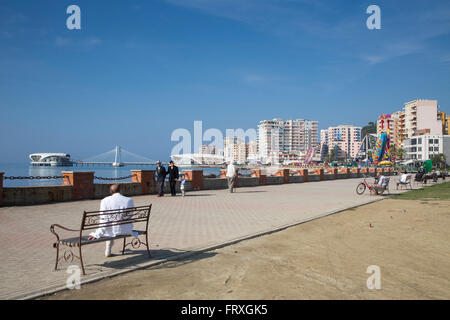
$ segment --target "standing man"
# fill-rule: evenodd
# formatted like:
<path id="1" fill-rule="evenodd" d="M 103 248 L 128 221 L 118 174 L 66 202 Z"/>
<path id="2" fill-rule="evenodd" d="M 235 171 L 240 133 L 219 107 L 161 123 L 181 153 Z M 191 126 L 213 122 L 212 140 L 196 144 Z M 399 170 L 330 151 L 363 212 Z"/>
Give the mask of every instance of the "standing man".
<path id="1" fill-rule="evenodd" d="M 168 168 L 167 173 L 169 176 L 169 181 L 171 194 L 172 196 L 176 196 L 176 182 L 178 181 L 179 177 L 179 171 L 177 166 L 175 166 L 173 161 L 170 161 L 169 167 Z"/>
<path id="2" fill-rule="evenodd" d="M 160 161 L 157 161 L 156 176 L 158 188 L 158 197 L 164 196 L 164 184 L 166 176 L 167 173 L 165 168 L 162 166 Z"/>
<path id="3" fill-rule="evenodd" d="M 234 186 L 236 178 L 236 169 L 233 163 L 234 162 L 229 162 L 228 166 L 227 167 L 227 171 L 226 175 L 228 182 L 228 186 L 231 194 L 234 190 Z"/>
<path id="4" fill-rule="evenodd" d="M 121 194 L 121 189 L 119 184 L 113 184 L 110 188 L 110 195 L 102 200 L 100 206 L 100 211 L 111 210 L 123 210 L 134 207 L 134 203 L 133 199 L 126 197 Z M 95 232 L 90 233 L 88 240 L 92 240 L 104 237 L 113 237 L 124 234 L 137 237 L 137 232 L 133 231 L 133 223 L 125 223 L 109 227 L 100 227 L 95 230 Z M 105 214 L 100 216 L 100 222 L 118 221 L 118 217 L 117 214 Z M 113 239 L 106 242 L 105 257 L 111 257 L 111 249 L 114 243 Z M 121 213 L 120 220 L 125 220 L 128 218 Z"/>

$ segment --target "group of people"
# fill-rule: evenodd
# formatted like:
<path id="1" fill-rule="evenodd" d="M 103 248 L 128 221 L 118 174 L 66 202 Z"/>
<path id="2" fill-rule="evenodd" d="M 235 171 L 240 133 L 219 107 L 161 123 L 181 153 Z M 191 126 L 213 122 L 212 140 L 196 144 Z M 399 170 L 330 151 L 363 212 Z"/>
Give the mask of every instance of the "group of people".
<path id="1" fill-rule="evenodd" d="M 176 196 L 176 182 L 180 181 L 180 189 L 183 197 L 185 194 L 185 184 L 186 182 L 184 173 L 182 174 L 180 179 L 180 175 L 178 167 L 174 165 L 174 161 L 170 161 L 169 165 L 167 169 L 163 166 L 158 160 L 156 170 L 156 179 L 158 187 L 158 197 L 164 196 L 164 186 L 167 175 L 168 177 L 170 187 L 170 191 L 172 196 Z"/>
<path id="2" fill-rule="evenodd" d="M 437 170 L 433 170 L 428 174 L 427 175 L 423 169 L 424 168 L 419 168 L 419 169 L 416 175 L 415 176 L 415 181 L 418 182 L 423 182 L 425 185 L 427 182 L 427 180 L 433 180 L 433 182 L 437 182 L 438 178 L 443 178 L 441 179 L 445 180 L 445 173 L 442 173 L 439 169 Z"/>
<path id="3" fill-rule="evenodd" d="M 164 186 L 167 175 L 169 182 L 171 195 L 176 197 L 176 183 L 180 180 L 180 189 L 183 197 L 185 194 L 185 190 L 186 178 L 184 174 L 181 174 L 181 180 L 178 167 L 174 165 L 174 161 L 170 161 L 169 165 L 167 169 L 158 160 L 156 170 L 156 179 L 158 187 L 158 197 L 164 196 Z M 231 193 L 233 193 L 235 188 L 237 175 L 237 171 L 235 166 L 233 162 L 231 162 L 227 165 L 226 174 L 228 184 L 228 188 Z"/>

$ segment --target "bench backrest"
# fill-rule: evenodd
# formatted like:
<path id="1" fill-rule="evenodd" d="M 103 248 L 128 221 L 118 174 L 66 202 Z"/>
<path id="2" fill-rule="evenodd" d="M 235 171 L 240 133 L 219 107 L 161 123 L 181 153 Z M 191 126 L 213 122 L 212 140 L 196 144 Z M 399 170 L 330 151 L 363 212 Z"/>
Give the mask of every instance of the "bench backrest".
<path id="1" fill-rule="evenodd" d="M 81 224 L 81 230 L 87 230 L 96 229 L 100 227 L 110 227 L 124 224 L 144 222 L 148 225 L 151 209 L 152 205 L 151 204 L 147 206 L 142 206 L 125 209 L 98 211 L 84 212 Z"/>

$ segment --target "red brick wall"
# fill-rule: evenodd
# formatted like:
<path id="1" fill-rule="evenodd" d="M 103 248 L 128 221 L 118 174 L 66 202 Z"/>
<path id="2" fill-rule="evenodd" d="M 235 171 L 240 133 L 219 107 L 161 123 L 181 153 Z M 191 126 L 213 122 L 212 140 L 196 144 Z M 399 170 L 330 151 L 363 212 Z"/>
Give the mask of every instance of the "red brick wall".
<path id="1" fill-rule="evenodd" d="M 303 176 L 304 178 L 304 180 L 302 181 L 307 182 L 309 181 L 308 174 L 308 169 L 301 169 L 297 171 L 298 174 Z"/>
<path id="2" fill-rule="evenodd" d="M 266 175 L 261 174 L 262 170 L 258 169 L 256 170 L 252 170 L 252 176 L 254 177 L 258 177 L 259 179 L 259 185 L 266 185 L 267 182 Z"/>
<path id="3" fill-rule="evenodd" d="M 94 172 L 82 172 L 62 171 L 63 178 L 63 185 L 73 185 L 73 200 L 88 199 L 94 199 Z"/>
<path id="4" fill-rule="evenodd" d="M 283 183 L 289 183 L 289 178 L 290 170 L 288 169 L 282 169 L 278 170 L 276 174 L 275 175 L 275 176 L 279 176 L 283 177 Z"/>
<path id="5" fill-rule="evenodd" d="M 358 177 L 359 179 L 360 175 L 360 169 L 358 168 L 352 168 L 351 170 L 354 175 L 355 173 L 357 178 Z"/>
<path id="6" fill-rule="evenodd" d="M 203 170 L 183 170 L 183 174 L 185 174 L 186 180 L 191 181 L 192 181 L 192 189 L 195 190 L 199 190 L 203 189 Z"/>
<path id="7" fill-rule="evenodd" d="M 154 182 L 155 176 L 155 170 L 131 170 L 132 178 L 132 182 L 136 182 L 141 183 L 141 190 L 142 194 L 149 194 L 154 190 L 155 180 Z"/>

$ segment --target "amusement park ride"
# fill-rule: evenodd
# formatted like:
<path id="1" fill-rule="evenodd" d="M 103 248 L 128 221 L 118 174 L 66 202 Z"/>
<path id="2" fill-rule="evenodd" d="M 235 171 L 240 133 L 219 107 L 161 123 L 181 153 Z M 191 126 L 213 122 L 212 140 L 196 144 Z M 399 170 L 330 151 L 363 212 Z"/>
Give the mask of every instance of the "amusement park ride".
<path id="1" fill-rule="evenodd" d="M 362 142 L 361 148 L 358 154 L 360 155 L 362 159 L 365 159 L 364 162 L 373 164 L 379 166 L 391 166 L 395 163 L 393 163 L 389 149 L 390 149 L 390 132 L 389 128 L 384 128 L 384 122 L 385 121 L 381 120 L 381 128 L 382 132 L 378 135 L 372 134 L 367 134 L 364 138 Z M 372 152 L 372 156 L 370 156 L 370 151 Z"/>
<path id="2" fill-rule="evenodd" d="M 382 132 L 378 136 L 376 142 L 375 150 L 373 158 L 371 162 L 379 166 L 391 166 L 394 164 L 391 160 L 390 151 L 389 153 L 390 145 L 390 141 L 389 137 L 390 135 L 390 131 L 388 127 L 385 131 L 384 128 L 384 120 L 381 120 L 381 128 Z"/>

